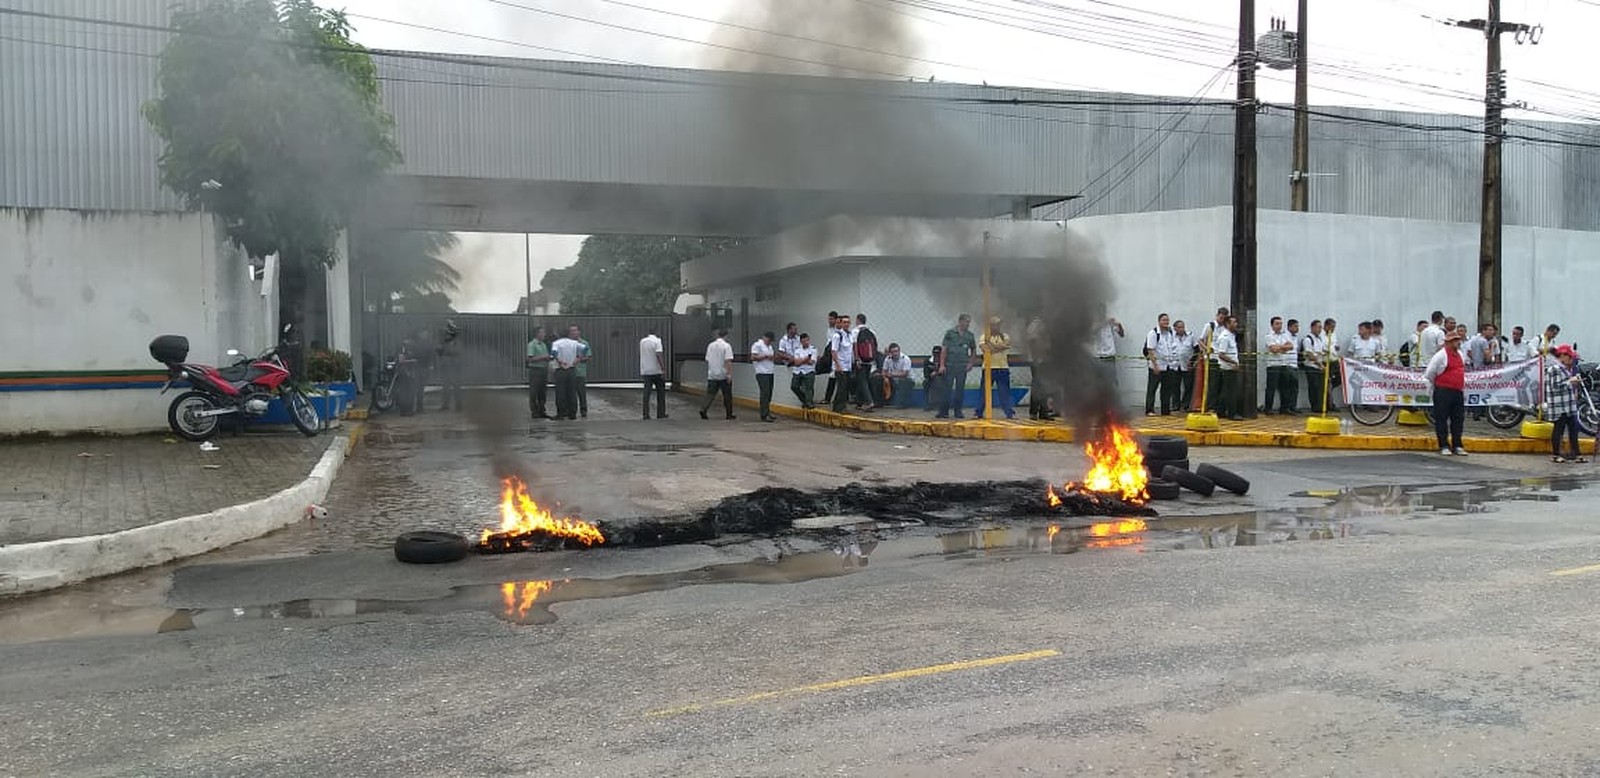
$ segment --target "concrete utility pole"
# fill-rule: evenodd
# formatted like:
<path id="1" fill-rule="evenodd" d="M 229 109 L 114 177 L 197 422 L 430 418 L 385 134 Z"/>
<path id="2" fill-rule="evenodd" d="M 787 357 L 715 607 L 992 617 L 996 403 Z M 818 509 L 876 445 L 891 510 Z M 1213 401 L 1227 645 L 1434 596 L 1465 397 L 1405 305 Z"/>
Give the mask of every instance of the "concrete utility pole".
<path id="1" fill-rule="evenodd" d="M 1256 235 L 1257 175 L 1255 74 L 1257 65 L 1254 28 L 1255 0 L 1240 0 L 1238 72 L 1238 93 L 1236 109 L 1234 185 L 1230 308 L 1240 321 L 1241 392 L 1244 415 L 1254 418 L 1257 413 L 1257 239 Z"/>
<path id="2" fill-rule="evenodd" d="M 1308 0 L 1299 0 L 1295 46 L 1295 108 L 1293 130 L 1293 171 L 1291 179 L 1291 210 L 1302 212 L 1309 211 L 1309 137 L 1307 26 L 1307 10 Z"/>
<path id="3" fill-rule="evenodd" d="M 1482 189 L 1477 322 L 1499 324 L 1502 312 L 1503 289 L 1502 270 L 1502 205 L 1501 170 L 1504 127 L 1502 112 L 1505 95 L 1505 74 L 1501 64 L 1501 33 L 1514 32 L 1518 44 L 1527 41 L 1537 44 L 1542 34 L 1542 27 L 1502 22 L 1500 16 L 1500 0 L 1488 0 L 1488 18 L 1452 22 L 1455 26 L 1484 32 L 1487 42 L 1486 91 L 1485 96 L 1485 142 Z"/>

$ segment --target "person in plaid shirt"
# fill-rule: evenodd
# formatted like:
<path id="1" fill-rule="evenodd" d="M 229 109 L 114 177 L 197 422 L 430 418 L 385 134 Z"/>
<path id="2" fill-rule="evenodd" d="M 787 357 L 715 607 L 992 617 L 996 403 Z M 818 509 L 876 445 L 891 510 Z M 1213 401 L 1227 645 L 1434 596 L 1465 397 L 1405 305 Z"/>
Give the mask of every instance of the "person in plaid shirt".
<path id="1" fill-rule="evenodd" d="M 1585 464 L 1588 460 L 1580 455 L 1578 441 L 1577 407 L 1575 397 L 1575 389 L 1581 380 L 1576 369 L 1578 355 L 1571 345 L 1563 344 L 1552 350 L 1556 360 L 1546 367 L 1545 384 L 1546 418 L 1554 423 L 1551 439 L 1552 461 L 1556 463 L 1576 462 Z M 1570 443 L 1571 455 L 1567 457 L 1562 456 L 1561 441 L 1564 430 Z"/>

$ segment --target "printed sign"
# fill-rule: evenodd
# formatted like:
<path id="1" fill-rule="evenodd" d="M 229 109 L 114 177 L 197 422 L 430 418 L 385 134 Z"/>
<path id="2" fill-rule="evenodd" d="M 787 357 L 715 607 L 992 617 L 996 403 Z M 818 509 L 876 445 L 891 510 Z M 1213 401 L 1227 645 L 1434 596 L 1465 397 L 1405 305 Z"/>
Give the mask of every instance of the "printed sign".
<path id="1" fill-rule="evenodd" d="M 1430 406 L 1432 402 L 1432 387 L 1424 377 L 1424 370 L 1349 359 L 1341 359 L 1345 403 L 1374 406 Z M 1464 395 L 1468 407 L 1499 405 L 1533 406 L 1538 400 L 1541 389 L 1539 359 L 1531 359 L 1484 368 L 1466 370 Z"/>

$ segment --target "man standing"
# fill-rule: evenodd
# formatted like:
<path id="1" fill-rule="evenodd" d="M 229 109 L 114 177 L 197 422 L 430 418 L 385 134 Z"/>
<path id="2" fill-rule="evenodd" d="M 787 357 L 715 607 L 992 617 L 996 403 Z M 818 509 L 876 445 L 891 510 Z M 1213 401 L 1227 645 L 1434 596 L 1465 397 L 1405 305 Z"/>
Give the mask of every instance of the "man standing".
<path id="1" fill-rule="evenodd" d="M 1384 323 L 1378 319 L 1374 319 L 1370 325 L 1371 335 L 1375 343 L 1377 353 L 1376 360 L 1393 365 L 1395 357 L 1393 353 L 1389 351 L 1389 345 L 1384 334 Z"/>
<path id="2" fill-rule="evenodd" d="M 556 420 L 572 420 L 576 418 L 577 397 L 576 392 L 575 373 L 581 350 L 581 343 L 574 337 L 579 329 L 575 325 L 568 328 L 568 335 L 557 340 L 551 346 L 552 359 L 555 365 L 554 376 L 554 385 L 556 396 Z"/>
<path id="3" fill-rule="evenodd" d="M 1211 403 L 1219 417 L 1225 417 L 1236 421 L 1243 420 L 1238 394 L 1240 389 L 1239 372 L 1240 366 L 1237 342 L 1238 320 L 1230 315 L 1225 327 L 1217 329 L 1212 341 L 1212 348 L 1217 372 L 1211 396 Z"/>
<path id="4" fill-rule="evenodd" d="M 1351 358 L 1364 361 L 1375 362 L 1380 351 L 1378 343 L 1372 336 L 1372 323 L 1364 321 L 1359 323 L 1357 335 L 1352 338 L 1349 345 L 1347 355 Z"/>
<path id="5" fill-rule="evenodd" d="M 1524 340 L 1525 332 L 1523 326 L 1514 326 L 1511 332 L 1511 338 L 1504 353 L 1507 362 L 1517 362 L 1535 358 L 1539 355 L 1537 344 L 1531 341 Z"/>
<path id="6" fill-rule="evenodd" d="M 1049 376 L 1050 370 L 1047 366 L 1050 345 L 1048 333 L 1041 317 L 1035 315 L 1030 321 L 1025 331 L 1030 362 L 1031 384 L 1028 396 L 1030 418 L 1038 420 L 1049 420 L 1055 418 L 1054 398 Z"/>
<path id="7" fill-rule="evenodd" d="M 1182 375 L 1179 360 L 1181 356 L 1178 335 L 1172 327 L 1169 314 L 1163 313 L 1158 316 L 1158 325 L 1147 335 L 1144 351 L 1148 365 L 1147 391 L 1145 405 L 1146 416 L 1155 415 L 1155 396 L 1159 389 L 1161 416 L 1169 415 L 1180 398 Z"/>
<path id="8" fill-rule="evenodd" d="M 843 413 L 849 400 L 854 377 L 853 370 L 855 362 L 854 340 L 849 325 L 849 316 L 843 316 L 836 321 L 836 325 L 830 336 L 833 375 L 837 382 L 833 395 L 831 409 L 836 413 Z M 834 386 L 834 381 L 830 380 L 830 386 Z"/>
<path id="9" fill-rule="evenodd" d="M 828 321 L 823 343 L 823 348 L 819 358 L 818 371 L 829 376 L 824 395 L 824 404 L 831 404 L 836 391 L 843 378 L 833 372 L 833 348 L 834 336 L 840 326 L 840 317 L 837 311 L 830 311 L 828 315 Z"/>
<path id="10" fill-rule="evenodd" d="M 1329 372 L 1327 377 L 1330 390 L 1324 399 L 1329 411 L 1337 411 L 1338 407 L 1331 388 L 1342 384 L 1342 375 L 1339 369 L 1339 361 L 1345 350 L 1341 347 L 1335 334 L 1336 321 L 1330 317 L 1323 320 L 1323 332 L 1326 368 Z"/>
<path id="11" fill-rule="evenodd" d="M 1556 339 L 1559 335 L 1562 329 L 1556 324 L 1553 323 L 1548 325 L 1539 343 L 1538 348 L 1539 354 L 1544 355 L 1548 354 L 1556 347 Z"/>
<path id="12" fill-rule="evenodd" d="M 911 394 L 915 384 L 911 377 L 912 365 L 910 357 L 904 355 L 898 343 L 891 343 L 887 349 L 881 370 L 881 374 L 885 388 L 883 392 L 884 403 L 897 408 L 909 407 Z"/>
<path id="13" fill-rule="evenodd" d="M 1001 328 L 1002 320 L 998 316 L 990 318 L 988 330 L 981 345 L 985 361 L 989 367 L 991 388 L 990 395 L 985 398 L 983 418 L 993 419 L 997 394 L 999 407 L 1007 419 L 1012 419 L 1015 415 L 1010 386 L 1009 359 L 1010 342 L 1009 337 Z"/>
<path id="14" fill-rule="evenodd" d="M 1443 345 L 1445 338 L 1445 331 L 1444 324 L 1446 318 L 1442 311 L 1435 310 L 1430 316 L 1430 322 L 1420 333 L 1416 352 L 1413 356 L 1412 363 L 1413 367 L 1425 367 L 1430 363 L 1433 357 Z"/>
<path id="15" fill-rule="evenodd" d="M 643 392 L 643 420 L 649 420 L 651 395 L 653 389 L 656 397 L 657 418 L 662 419 L 668 418 L 665 408 L 665 366 L 663 345 L 653 325 L 647 331 L 647 336 L 639 341 L 640 373 L 644 385 Z"/>
<path id="16" fill-rule="evenodd" d="M 588 365 L 592 357 L 592 352 L 589 342 L 580 335 L 577 326 L 572 326 L 570 336 L 580 344 L 579 358 L 575 368 L 574 379 L 575 391 L 580 417 L 587 418 L 587 375 Z"/>
<path id="17" fill-rule="evenodd" d="M 871 387 L 871 374 L 876 368 L 878 360 L 881 356 L 875 334 L 867 325 L 867 316 L 863 313 L 858 313 L 855 327 L 851 334 L 855 351 L 853 384 L 855 388 L 857 409 L 873 410 L 879 406 Z"/>
<path id="18" fill-rule="evenodd" d="M 774 381 L 776 352 L 773 346 L 775 337 L 771 331 L 766 331 L 761 337 L 751 344 L 749 355 L 759 392 L 759 402 L 758 406 L 760 421 L 771 422 L 775 421 L 770 412 Z"/>
<path id="19" fill-rule="evenodd" d="M 1311 413 L 1321 413 L 1324 409 L 1324 391 L 1325 387 L 1324 372 L 1326 365 L 1326 342 L 1322 332 L 1322 322 L 1314 318 L 1309 321 L 1309 332 L 1298 342 L 1301 371 L 1305 381 Z"/>
<path id="20" fill-rule="evenodd" d="M 797 323 L 789 322 L 786 326 L 784 336 L 777 342 L 777 357 L 776 361 L 780 364 L 790 364 L 790 358 L 800 346 L 800 338 L 798 334 Z"/>
<path id="21" fill-rule="evenodd" d="M 1462 429 L 1465 415 L 1464 396 L 1465 375 L 1463 362 L 1460 352 L 1460 335 L 1453 330 L 1447 332 L 1444 343 L 1427 364 L 1424 377 L 1433 387 L 1432 410 L 1435 426 L 1436 438 L 1442 455 L 1466 455 L 1462 445 Z"/>
<path id="22" fill-rule="evenodd" d="M 1192 407 L 1197 369 L 1196 358 L 1198 349 L 1194 334 L 1187 331 L 1186 324 L 1182 319 L 1173 323 L 1177 344 L 1177 361 L 1180 373 L 1180 398 L 1177 408 L 1187 409 Z"/>
<path id="23" fill-rule="evenodd" d="M 1295 336 L 1285 331 L 1283 318 L 1274 315 L 1270 320 L 1271 333 L 1265 338 L 1267 378 L 1262 409 L 1264 414 L 1272 414 L 1275 396 L 1279 402 L 1279 410 L 1284 414 L 1293 414 L 1297 398 L 1297 385 L 1294 373 L 1298 362 Z"/>
<path id="24" fill-rule="evenodd" d="M 728 332 L 726 329 L 717 329 L 715 338 L 708 346 L 705 357 L 707 372 L 707 395 L 699 414 L 702 419 L 709 419 L 707 412 L 719 393 L 723 395 L 726 419 L 734 420 L 731 373 L 734 356 L 733 350 L 726 340 Z"/>
<path id="25" fill-rule="evenodd" d="M 547 408 L 547 386 L 549 379 L 550 351 L 544 340 L 546 330 L 541 326 L 537 326 L 526 348 L 526 365 L 529 389 L 529 404 L 531 417 L 535 419 L 550 419 Z"/>
<path id="26" fill-rule="evenodd" d="M 970 331 L 970 315 L 961 313 L 954 328 L 947 330 L 942 340 L 938 366 L 938 375 L 944 379 L 947 387 L 946 402 L 935 418 L 950 418 L 952 414 L 955 419 L 964 418 L 962 409 L 968 371 L 978 351 L 975 336 Z"/>
<path id="27" fill-rule="evenodd" d="M 1476 369 L 1485 367 L 1498 362 L 1498 335 L 1497 330 L 1493 324 L 1481 324 L 1479 332 L 1468 339 L 1467 348 L 1469 367 Z"/>
<path id="28" fill-rule="evenodd" d="M 462 407 L 461 373 L 460 355 L 458 339 L 460 331 L 453 319 L 447 319 L 440 333 L 436 351 L 437 362 L 442 386 L 441 394 L 442 398 L 441 411 L 455 410 L 460 411 Z"/>
<path id="29" fill-rule="evenodd" d="M 809 334 L 801 334 L 798 338 L 798 345 L 789 352 L 788 361 L 791 373 L 791 390 L 800 402 L 803 409 L 810 410 L 815 407 L 814 398 L 815 376 L 817 360 L 817 351 L 812 345 Z"/>
<path id="30" fill-rule="evenodd" d="M 1093 355 L 1099 362 L 1105 385 L 1115 391 L 1118 384 L 1116 368 L 1117 345 L 1116 340 L 1125 336 L 1124 327 L 1113 317 L 1107 317 L 1097 332 Z"/>

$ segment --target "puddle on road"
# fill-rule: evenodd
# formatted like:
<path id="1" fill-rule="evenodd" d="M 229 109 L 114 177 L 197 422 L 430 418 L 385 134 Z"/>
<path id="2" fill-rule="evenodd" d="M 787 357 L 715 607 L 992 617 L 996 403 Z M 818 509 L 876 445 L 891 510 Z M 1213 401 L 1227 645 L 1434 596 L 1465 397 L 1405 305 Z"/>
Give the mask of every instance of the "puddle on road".
<path id="1" fill-rule="evenodd" d="M 1312 498 L 1325 501 L 1325 505 L 1315 508 L 1296 510 L 1297 515 L 1326 520 L 1388 516 L 1432 516 L 1480 513 L 1492 510 L 1495 504 L 1509 502 L 1559 502 L 1562 493 L 1582 490 L 1594 482 L 1591 478 L 1576 476 L 1563 477 L 1534 477 L 1502 481 L 1420 486 L 1368 486 L 1334 490 L 1312 490 L 1289 495 L 1295 498 Z"/>

